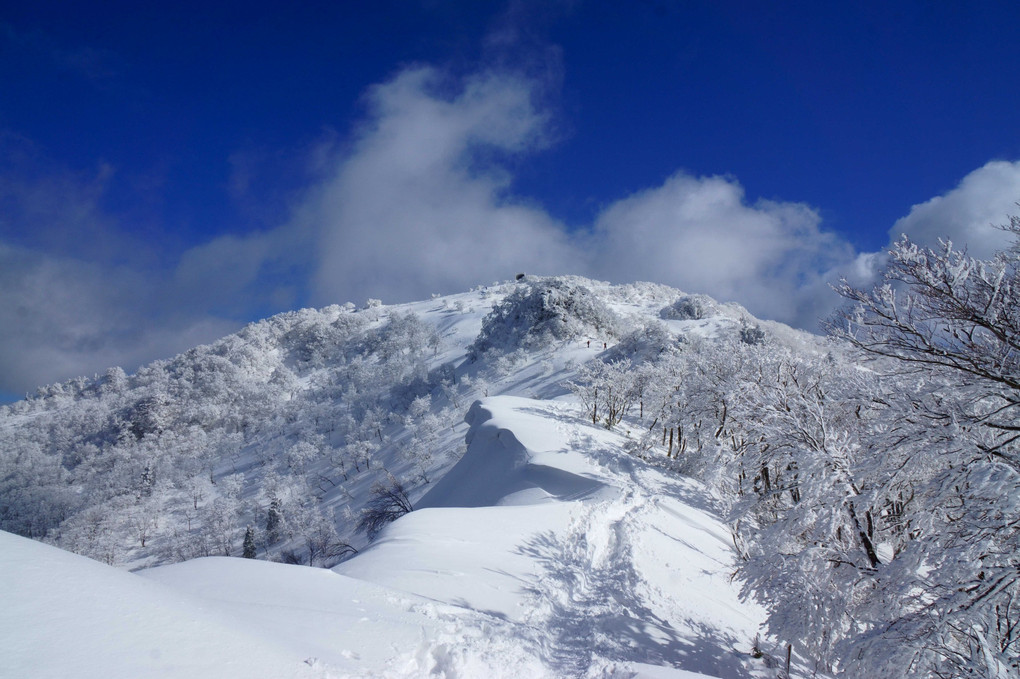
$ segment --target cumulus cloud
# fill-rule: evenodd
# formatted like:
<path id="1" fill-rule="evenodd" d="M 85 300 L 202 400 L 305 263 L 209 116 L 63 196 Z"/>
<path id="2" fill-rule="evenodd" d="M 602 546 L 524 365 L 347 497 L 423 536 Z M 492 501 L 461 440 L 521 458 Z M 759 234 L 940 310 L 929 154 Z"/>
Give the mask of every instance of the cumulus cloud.
<path id="1" fill-rule="evenodd" d="M 806 204 L 765 201 L 747 204 L 742 186 L 734 179 L 722 177 L 695 177 L 680 172 L 658 187 L 643 191 L 614 203 L 597 218 L 592 243 L 594 271 L 615 281 L 642 279 L 665 283 L 693 292 L 706 293 L 724 301 L 739 301 L 755 315 L 813 328 L 820 308 L 834 302 L 822 277 L 823 272 L 853 257 L 849 245 L 836 235 L 821 231 L 819 214 Z"/>
<path id="2" fill-rule="evenodd" d="M 539 273 L 579 273 L 618 281 L 653 280 L 745 304 L 755 314 L 815 329 L 817 319 L 838 302 L 826 283 L 826 272 L 854 258 L 849 244 L 821 229 L 818 213 L 805 204 L 764 201 L 748 204 L 736 179 L 676 174 L 661 185 L 611 203 L 592 224 L 568 229 L 540 207 L 513 197 L 509 167 L 521 156 L 541 150 L 550 139 L 550 118 L 534 101 L 535 79 L 495 70 L 455 80 L 429 67 L 407 69 L 366 96 L 368 115 L 345 154 L 336 154 L 327 174 L 298 207 L 293 223 L 318 234 L 319 262 L 313 284 L 316 304 L 372 297 L 401 302 L 432 292 L 451 292 L 525 271 Z"/>
<path id="3" fill-rule="evenodd" d="M 1011 244 L 1010 235 L 992 226 L 1007 223 L 1009 215 L 1020 213 L 1017 203 L 1020 199 L 1020 162 L 992 161 L 965 176 L 958 186 L 944 194 L 912 207 L 908 215 L 898 220 L 890 230 L 890 240 L 895 241 L 904 233 L 913 241 L 928 246 L 934 246 L 939 238 L 951 240 L 957 248 L 966 247 L 970 254 L 979 258 L 987 258 Z"/>
<path id="4" fill-rule="evenodd" d="M 337 159 L 332 171 L 299 209 L 295 221 L 319 232 L 321 257 L 315 279 L 316 300 L 325 303 L 372 296 L 406 301 L 430 292 L 453 292 L 481 282 L 507 278 L 520 270 L 551 273 L 580 269 L 564 227 L 540 209 L 509 197 L 506 161 L 545 145 L 547 119 L 532 103 L 530 81 L 513 75 L 485 73 L 454 82 L 432 68 L 414 68 L 371 90 L 367 98 L 370 116 L 358 133 L 349 153 Z"/>
<path id="5" fill-rule="evenodd" d="M 889 232 L 890 239 L 887 248 L 877 252 L 859 254 L 852 262 L 834 269 L 832 276 L 842 277 L 857 288 L 868 288 L 880 282 L 888 260 L 888 247 L 905 235 L 913 242 L 928 247 L 937 247 L 939 240 L 950 240 L 956 250 L 965 250 L 974 257 L 987 259 L 1012 245 L 1012 235 L 996 227 L 1008 223 L 1010 215 L 1020 214 L 1020 162 L 992 161 L 966 175 L 957 186 L 944 194 L 913 206 L 907 215 L 897 220 Z"/>
<path id="6" fill-rule="evenodd" d="M 818 213 L 804 204 L 763 201 L 748 205 L 738 181 L 720 177 L 696 178 L 680 172 L 662 185 L 612 203 L 591 227 L 571 230 L 538 207 L 512 197 L 508 167 L 517 156 L 542 149 L 548 139 L 548 118 L 533 103 L 531 79 L 491 71 L 454 82 L 431 68 L 414 68 L 373 89 L 367 98 L 369 115 L 346 155 L 338 155 L 329 173 L 301 205 L 293 222 L 319 233 L 320 255 L 315 281 L 316 302 L 325 303 L 376 296 L 395 301 L 413 300 L 429 292 L 452 292 L 524 271 L 540 273 L 580 273 L 619 281 L 654 280 L 744 303 L 756 314 L 812 327 L 821 307 L 835 303 L 831 293 L 819 273 L 853 257 L 848 245 L 820 229 Z"/>

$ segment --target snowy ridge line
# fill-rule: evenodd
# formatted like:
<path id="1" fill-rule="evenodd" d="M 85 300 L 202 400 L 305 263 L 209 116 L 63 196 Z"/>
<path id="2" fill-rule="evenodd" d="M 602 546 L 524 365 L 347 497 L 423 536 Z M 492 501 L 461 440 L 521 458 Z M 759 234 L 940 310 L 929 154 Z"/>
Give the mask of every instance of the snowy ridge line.
<path id="1" fill-rule="evenodd" d="M 1 529 L 42 540 L 110 564 L 137 569 L 204 556 L 255 553 L 257 557 L 329 567 L 351 548 L 361 549 L 367 542 L 356 526 L 374 486 L 399 480 L 415 504 L 452 465 L 462 448 L 458 422 L 467 405 L 484 393 L 560 398 L 579 365 L 594 361 L 650 358 L 690 337 L 732 335 L 747 314 L 736 306 L 702 302 L 673 306 L 691 297 L 677 290 L 646 283 L 618 286 L 576 277 L 529 277 L 430 300 L 387 306 L 372 300 L 360 309 L 351 303 L 284 313 L 252 324 L 231 336 L 141 368 L 133 376 L 116 367 L 93 379 L 81 378 L 41 389 L 36 397 L 0 408 Z"/>
<path id="2" fill-rule="evenodd" d="M 489 405 L 493 400 L 474 402 L 464 417 L 469 429 L 465 437 L 468 447 L 464 456 L 418 503 L 418 510 L 433 507 L 467 507 L 528 503 L 556 498 L 560 501 L 578 499 L 604 488 L 605 484 L 592 476 L 593 469 L 576 468 L 569 471 L 554 464 L 539 464 L 535 452 L 528 449 L 509 426 L 495 414 L 500 410 Z M 567 450 L 567 441 L 557 441 L 555 447 L 562 452 Z M 516 404 L 519 399 L 498 397 Z M 488 478 L 487 484 L 479 481 L 483 476 Z M 543 461 L 550 455 L 539 456 Z"/>
<path id="3" fill-rule="evenodd" d="M 450 603 L 462 627 L 469 619 L 464 610 L 482 614 L 499 629 L 501 654 L 512 648 L 517 663 L 527 658 L 527 677 L 758 677 L 743 648 L 749 650 L 763 612 L 740 601 L 729 577 L 734 557 L 724 524 L 716 517 L 672 499 L 656 497 L 677 482 L 623 453 L 620 434 L 567 421 L 564 404 L 503 396 L 475 403 L 468 412 L 470 448 L 461 460 L 426 497 L 429 506 L 405 516 L 383 531 L 374 546 L 333 570 L 430 599 L 427 610 Z M 494 651 L 461 629 L 434 642 L 443 657 L 428 654 L 446 676 L 483 676 L 469 671 Z M 594 464 L 573 443 L 579 425 L 605 458 L 613 448 L 620 457 L 617 464 Z M 566 499 L 562 485 L 550 489 L 549 478 L 587 486 L 578 499 Z M 504 661 L 493 676 L 524 676 L 525 668 Z M 482 493 L 462 488 L 459 479 L 487 489 Z M 678 516 L 691 533 L 674 534 Z M 458 653 L 449 653 L 451 635 L 461 643 Z M 687 481 L 686 493 L 706 492 Z M 658 563 L 667 554 L 672 566 Z"/>

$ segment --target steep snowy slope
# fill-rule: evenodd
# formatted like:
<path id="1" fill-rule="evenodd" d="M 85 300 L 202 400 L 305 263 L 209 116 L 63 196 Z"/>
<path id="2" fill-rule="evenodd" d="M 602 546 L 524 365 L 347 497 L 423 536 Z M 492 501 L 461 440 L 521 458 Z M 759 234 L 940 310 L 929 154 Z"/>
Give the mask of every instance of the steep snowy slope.
<path id="1" fill-rule="evenodd" d="M 0 676 L 134 677 L 138 676 L 365 677 L 564 677 L 568 676 L 739 677 L 758 673 L 748 653 L 763 613 L 739 600 L 729 577 L 734 562 L 726 528 L 713 513 L 711 495 L 696 483 L 671 478 L 622 452 L 620 435 L 583 424 L 570 403 L 497 396 L 471 408 L 470 446 L 464 458 L 421 503 L 423 507 L 390 526 L 370 549 L 330 571 L 247 560 L 206 558 L 130 574 L 8 534 L 0 535 L 0 578 L 7 592 L 0 614 L 0 642 L 5 663 Z"/>
<path id="2" fill-rule="evenodd" d="M 374 485 L 397 479 L 417 501 L 463 452 L 463 414 L 474 399 L 498 393 L 543 398 L 563 396 L 578 367 L 594 360 L 642 360 L 686 339 L 732 337 L 753 320 L 741 309 L 652 284 L 618 286 L 570 277 L 529 279 L 416 303 L 390 306 L 337 306 L 283 314 L 252 325 L 235 335 L 146 367 L 131 377 L 114 368 L 93 380 L 81 379 L 41 389 L 38 397 L 0 409 L 0 528 L 50 542 L 108 563 L 136 568 L 213 555 L 240 555 L 248 527 L 260 557 L 327 566 L 365 540 L 355 532 L 357 518 Z M 768 327 L 774 341 L 805 338 L 779 326 Z"/>

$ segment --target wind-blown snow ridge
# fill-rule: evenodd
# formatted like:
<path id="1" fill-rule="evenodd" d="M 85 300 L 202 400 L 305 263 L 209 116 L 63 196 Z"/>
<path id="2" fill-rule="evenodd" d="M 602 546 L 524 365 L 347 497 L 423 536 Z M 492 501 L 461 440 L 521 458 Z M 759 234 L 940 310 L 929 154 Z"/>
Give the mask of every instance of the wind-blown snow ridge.
<path id="1" fill-rule="evenodd" d="M 474 507 L 507 504 L 531 504 L 547 499 L 574 499 L 593 493 L 607 486 L 593 476 L 591 465 L 578 453 L 572 452 L 553 421 L 526 416 L 531 401 L 514 397 L 495 397 L 485 405 L 480 400 L 473 404 L 465 418 L 470 427 L 467 436 L 468 449 L 463 458 L 418 503 L 418 509 L 433 507 Z"/>

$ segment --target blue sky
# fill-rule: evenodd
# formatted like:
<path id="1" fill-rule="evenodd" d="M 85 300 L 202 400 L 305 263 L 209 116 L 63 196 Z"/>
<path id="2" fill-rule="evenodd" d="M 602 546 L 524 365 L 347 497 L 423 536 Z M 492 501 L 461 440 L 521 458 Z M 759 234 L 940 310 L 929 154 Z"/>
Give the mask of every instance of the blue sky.
<path id="1" fill-rule="evenodd" d="M 1020 198 L 1020 95 L 1014 79 L 1020 60 L 1020 8 L 1004 2 L 798 3 L 688 2 L 383 2 L 306 4 L 291 9 L 268 3 L 7 3 L 0 11 L 0 386 L 6 400 L 46 383 L 121 365 L 127 369 L 232 331 L 242 323 L 291 308 L 375 297 L 394 303 L 512 277 L 516 272 L 577 273 L 620 282 L 649 279 L 743 303 L 755 314 L 811 329 L 836 303 L 825 282 L 839 275 L 870 282 L 884 247 L 902 231 L 923 242 L 945 235 L 985 255 L 1004 243 L 989 224 L 1004 222 Z"/>

